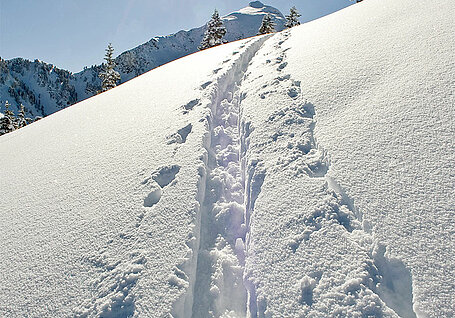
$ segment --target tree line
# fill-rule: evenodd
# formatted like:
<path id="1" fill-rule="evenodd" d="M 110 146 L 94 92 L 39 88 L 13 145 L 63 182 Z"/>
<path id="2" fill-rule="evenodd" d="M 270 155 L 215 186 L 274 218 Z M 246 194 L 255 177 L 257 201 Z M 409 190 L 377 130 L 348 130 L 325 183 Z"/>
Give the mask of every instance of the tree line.
<path id="1" fill-rule="evenodd" d="M 9 109 L 11 105 L 7 100 L 5 103 L 5 108 L 6 110 L 3 117 L 0 120 L 0 135 L 2 135 L 24 127 L 29 124 L 42 118 L 43 117 L 37 116 L 33 119 L 25 116 L 25 108 L 23 104 L 20 104 L 20 108 L 17 116 L 15 116 L 14 112 Z"/>
<path id="2" fill-rule="evenodd" d="M 215 9 L 210 21 L 207 23 L 205 32 L 201 43 L 198 49 L 202 50 L 216 46 L 227 42 L 222 38 L 226 35 L 226 30 L 217 10 Z M 276 24 L 275 24 L 271 15 L 267 13 L 263 18 L 262 22 L 257 34 L 260 35 L 274 33 Z M 285 28 L 290 28 L 301 24 L 297 19 L 301 16 L 295 7 L 290 8 L 290 14 L 286 16 L 286 21 Z"/>

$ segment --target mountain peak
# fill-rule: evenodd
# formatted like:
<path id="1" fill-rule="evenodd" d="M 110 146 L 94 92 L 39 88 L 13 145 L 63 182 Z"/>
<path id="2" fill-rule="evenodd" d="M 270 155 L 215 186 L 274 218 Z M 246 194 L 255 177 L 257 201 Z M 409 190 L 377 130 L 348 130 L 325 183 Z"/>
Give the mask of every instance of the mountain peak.
<path id="1" fill-rule="evenodd" d="M 264 4 L 262 2 L 258 1 L 253 1 L 249 3 L 249 6 L 255 8 L 260 8 L 264 7 Z"/>

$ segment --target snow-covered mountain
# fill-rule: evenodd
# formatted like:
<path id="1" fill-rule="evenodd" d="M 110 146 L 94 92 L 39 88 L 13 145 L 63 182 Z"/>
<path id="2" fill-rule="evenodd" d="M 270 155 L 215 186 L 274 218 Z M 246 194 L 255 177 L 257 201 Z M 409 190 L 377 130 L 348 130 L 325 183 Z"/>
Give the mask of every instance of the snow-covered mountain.
<path id="1" fill-rule="evenodd" d="M 245 39 L 193 54 L 151 71 L 105 93 L 93 97 L 0 138 L 0 198 L 0 317 L 239 317 L 454 317 L 455 296 L 455 115 L 454 111 L 455 37 L 453 30 L 454 0 L 366 0 L 334 14 L 276 34 Z"/>
<path id="2" fill-rule="evenodd" d="M 0 113 L 4 108 L 4 103 L 7 99 L 12 105 L 12 109 L 16 112 L 21 102 L 25 106 L 28 114 L 32 116 L 45 116 L 92 96 L 101 89 L 101 82 L 98 76 L 102 69 L 101 65 L 92 66 L 74 74 L 50 64 L 38 60 L 32 61 L 20 58 L 9 60 L 0 60 Z M 189 54 L 196 52 L 205 31 L 205 26 L 186 31 L 183 30 L 168 36 L 156 37 L 137 47 L 122 53 L 116 59 L 117 65 L 116 69 L 120 72 L 123 83 L 152 69 Z M 222 17 L 227 30 L 226 41 L 232 41 L 249 37 L 256 35 L 264 15 L 269 14 L 273 17 L 278 32 L 284 28 L 285 19 L 280 11 L 270 6 L 265 5 L 258 1 L 253 1 L 247 7 Z"/>

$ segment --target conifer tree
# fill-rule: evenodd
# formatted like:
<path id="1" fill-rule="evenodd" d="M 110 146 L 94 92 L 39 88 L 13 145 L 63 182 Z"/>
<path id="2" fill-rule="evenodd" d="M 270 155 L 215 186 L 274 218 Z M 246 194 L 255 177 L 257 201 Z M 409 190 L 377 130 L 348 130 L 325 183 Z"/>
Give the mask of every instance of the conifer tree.
<path id="1" fill-rule="evenodd" d="M 15 117 L 13 112 L 9 109 L 10 105 L 10 104 L 7 100 L 5 103 L 5 112 L 4 116 L 0 120 L 0 135 L 8 133 L 13 131 L 16 130 L 15 123 Z"/>
<path id="2" fill-rule="evenodd" d="M 27 120 L 25 117 L 25 108 L 23 104 L 20 104 L 20 109 L 18 113 L 18 116 L 16 120 L 16 125 L 17 129 L 21 128 L 27 125 Z"/>
<path id="3" fill-rule="evenodd" d="M 298 18 L 302 15 L 300 15 L 295 6 L 290 9 L 290 14 L 286 16 L 286 19 L 287 21 L 285 25 L 285 28 L 291 28 L 295 26 L 300 25 L 300 23 L 298 20 Z"/>
<path id="4" fill-rule="evenodd" d="M 274 23 L 270 14 L 268 14 L 264 16 L 261 26 L 258 32 L 258 35 L 266 34 L 275 32 L 275 23 Z"/>
<path id="5" fill-rule="evenodd" d="M 226 33 L 226 28 L 225 28 L 217 10 L 215 10 L 210 21 L 207 24 L 207 28 L 204 34 L 203 40 L 198 48 L 199 50 L 203 50 L 212 47 L 225 43 L 226 42 L 222 40 Z"/>
<path id="6" fill-rule="evenodd" d="M 106 63 L 102 63 L 104 64 L 104 70 L 99 75 L 102 81 L 102 87 L 100 92 L 104 92 L 110 89 L 115 87 L 117 82 L 120 80 L 120 74 L 116 71 L 114 70 L 115 64 L 115 62 L 113 58 L 113 54 L 114 50 L 111 43 L 109 43 L 107 48 L 106 51 L 105 57 Z"/>

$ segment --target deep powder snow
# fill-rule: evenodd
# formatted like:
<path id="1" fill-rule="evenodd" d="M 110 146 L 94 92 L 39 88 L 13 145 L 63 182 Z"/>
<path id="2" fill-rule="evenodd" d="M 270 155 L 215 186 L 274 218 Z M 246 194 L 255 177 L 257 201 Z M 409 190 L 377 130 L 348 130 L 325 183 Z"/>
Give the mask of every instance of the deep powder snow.
<path id="1" fill-rule="evenodd" d="M 0 203 L 0 282 L 0 316 L 9 317 L 247 317 L 450 317 L 455 315 L 455 259 L 454 184 L 455 140 L 453 79 L 455 72 L 453 21 L 454 1 L 367 0 L 345 10 L 301 26 L 272 35 L 251 38 L 207 50 L 166 65 L 15 132 L 0 137 L 2 196 Z"/>

